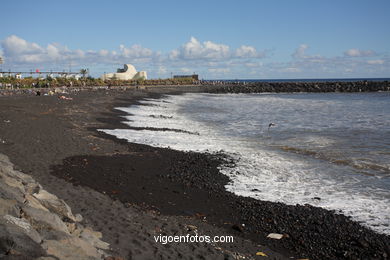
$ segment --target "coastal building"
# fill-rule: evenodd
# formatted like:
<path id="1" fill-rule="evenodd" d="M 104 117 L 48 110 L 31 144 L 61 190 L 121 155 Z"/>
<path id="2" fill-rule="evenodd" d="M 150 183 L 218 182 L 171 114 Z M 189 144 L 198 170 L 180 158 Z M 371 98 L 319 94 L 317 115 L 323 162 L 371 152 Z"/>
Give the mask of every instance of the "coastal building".
<path id="1" fill-rule="evenodd" d="M 181 79 L 192 78 L 194 80 L 198 80 L 199 78 L 198 74 L 194 74 L 190 75 L 174 75 L 173 78 L 176 79 Z"/>
<path id="2" fill-rule="evenodd" d="M 65 78 L 70 79 L 74 79 L 78 80 L 82 77 L 78 74 L 69 74 L 65 75 Z"/>
<path id="3" fill-rule="evenodd" d="M 101 76 L 101 79 L 104 80 L 114 79 L 121 80 L 132 80 L 147 79 L 147 75 L 146 71 L 141 71 L 137 72 L 134 66 L 130 64 L 124 64 L 124 68 L 122 69 L 118 69 L 116 73 L 106 73 Z"/>

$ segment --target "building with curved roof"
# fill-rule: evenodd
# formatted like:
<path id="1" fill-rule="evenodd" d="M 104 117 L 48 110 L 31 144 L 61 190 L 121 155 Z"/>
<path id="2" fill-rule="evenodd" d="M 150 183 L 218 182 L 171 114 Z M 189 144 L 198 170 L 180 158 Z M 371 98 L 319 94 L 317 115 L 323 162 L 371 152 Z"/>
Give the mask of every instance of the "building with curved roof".
<path id="1" fill-rule="evenodd" d="M 137 72 L 134 66 L 130 64 L 124 64 L 124 68 L 122 69 L 118 69 L 116 73 L 106 73 L 101 76 L 101 79 L 104 80 L 114 79 L 121 80 L 132 80 L 147 79 L 147 75 L 146 71 L 141 71 Z"/>

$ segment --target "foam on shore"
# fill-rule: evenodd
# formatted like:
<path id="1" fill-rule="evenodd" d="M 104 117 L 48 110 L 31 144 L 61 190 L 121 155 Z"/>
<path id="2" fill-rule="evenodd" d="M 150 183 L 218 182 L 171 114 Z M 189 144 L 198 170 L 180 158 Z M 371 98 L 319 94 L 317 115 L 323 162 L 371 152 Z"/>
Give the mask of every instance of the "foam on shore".
<path id="1" fill-rule="evenodd" d="M 375 189 L 368 187 L 364 187 L 365 181 L 364 177 L 352 174 L 339 174 L 342 168 L 348 166 L 329 163 L 321 167 L 316 164 L 315 159 L 302 159 L 301 157 L 260 148 L 251 138 L 232 136 L 226 137 L 206 123 L 193 120 L 180 111 L 181 105 L 192 99 L 194 94 L 189 94 L 181 96 L 170 96 L 157 100 L 144 100 L 142 105 L 132 106 L 128 108 L 117 108 L 130 114 L 125 117 L 125 123 L 132 127 L 179 130 L 183 132 L 173 131 L 161 131 L 128 129 L 100 130 L 106 133 L 131 142 L 186 151 L 208 152 L 212 153 L 222 151 L 229 155 L 236 160 L 236 166 L 232 168 L 222 166 L 220 171 L 230 177 L 231 181 L 225 188 L 238 195 L 252 197 L 257 199 L 284 203 L 292 205 L 306 203 L 343 213 L 380 233 L 390 234 L 390 201 L 386 190 Z M 329 143 L 333 140 L 318 139 L 316 142 Z"/>

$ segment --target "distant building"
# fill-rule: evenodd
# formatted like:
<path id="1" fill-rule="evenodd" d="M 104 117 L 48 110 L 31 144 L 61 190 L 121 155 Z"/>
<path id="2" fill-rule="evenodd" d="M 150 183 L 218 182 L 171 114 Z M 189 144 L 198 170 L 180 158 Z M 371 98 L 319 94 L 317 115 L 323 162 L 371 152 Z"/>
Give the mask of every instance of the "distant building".
<path id="1" fill-rule="evenodd" d="M 199 78 L 198 74 L 193 74 L 191 75 L 174 75 L 173 78 L 178 79 L 188 78 L 192 78 L 194 80 L 200 80 L 197 78 Z"/>
<path id="2" fill-rule="evenodd" d="M 103 80 L 113 79 L 122 80 L 132 80 L 147 79 L 147 75 L 146 71 L 141 71 L 137 72 L 134 66 L 130 64 L 124 64 L 124 69 L 118 69 L 116 73 L 107 73 L 102 75 L 101 78 Z"/>
<path id="3" fill-rule="evenodd" d="M 78 80 L 82 77 L 78 74 L 68 74 L 64 76 L 65 78 L 70 79 L 74 79 Z"/>

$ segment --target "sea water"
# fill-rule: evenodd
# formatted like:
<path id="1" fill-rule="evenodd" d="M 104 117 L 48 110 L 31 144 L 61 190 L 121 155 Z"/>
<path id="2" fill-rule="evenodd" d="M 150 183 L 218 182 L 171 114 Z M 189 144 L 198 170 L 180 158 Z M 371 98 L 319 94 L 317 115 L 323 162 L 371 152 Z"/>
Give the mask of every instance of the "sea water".
<path id="1" fill-rule="evenodd" d="M 129 129 L 101 130 L 107 133 L 131 142 L 186 151 L 194 151 L 214 153 L 222 151 L 236 160 L 235 168 L 221 166 L 220 171 L 230 177 L 231 182 L 225 186 L 227 190 L 239 195 L 289 204 L 308 204 L 333 210 L 347 215 L 378 232 L 390 234 L 390 93 L 386 92 L 379 93 L 321 93 L 317 94 L 305 93 L 283 94 L 190 94 L 166 96 L 160 99 L 145 99 L 139 105 L 117 108 L 128 113 L 124 118 L 124 122 L 132 127 L 143 128 L 172 129 L 161 131 Z"/>

